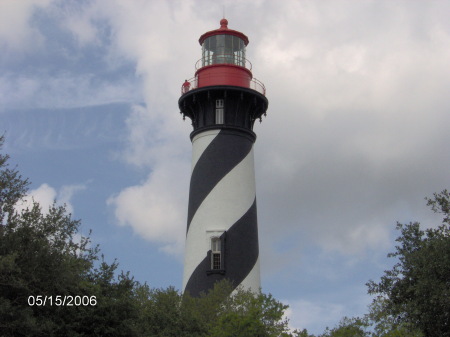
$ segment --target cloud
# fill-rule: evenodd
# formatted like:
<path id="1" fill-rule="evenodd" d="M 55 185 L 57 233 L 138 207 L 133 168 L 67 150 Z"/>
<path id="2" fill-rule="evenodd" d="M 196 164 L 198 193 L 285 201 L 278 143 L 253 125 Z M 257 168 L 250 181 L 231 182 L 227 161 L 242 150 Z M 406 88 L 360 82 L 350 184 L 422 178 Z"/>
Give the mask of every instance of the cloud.
<path id="1" fill-rule="evenodd" d="M 148 240 L 159 244 L 164 252 L 180 257 L 183 252 L 186 229 L 186 223 L 187 207 L 186 203 L 188 187 L 186 183 L 186 174 L 189 170 L 189 166 L 183 161 L 175 161 L 159 163 L 143 184 L 125 188 L 117 195 L 110 198 L 107 203 L 112 206 L 119 225 L 130 225 L 136 233 Z"/>
<path id="2" fill-rule="evenodd" d="M 131 101 L 136 102 L 142 99 L 139 92 L 136 92 L 136 80 L 133 78 L 121 78 L 116 81 L 103 80 L 99 80 L 90 74 L 84 74 L 62 73 L 54 75 L 47 74 L 31 75 L 22 75 L 16 76 L 11 73 L 7 73 L 0 77 L 0 111 L 16 109 L 45 108 L 57 109 L 58 108 L 68 108 L 116 103 Z"/>
<path id="3" fill-rule="evenodd" d="M 43 184 L 35 189 L 29 191 L 25 198 L 23 200 L 19 201 L 16 207 L 18 211 L 33 207 L 33 202 L 37 202 L 39 203 L 43 213 L 48 213 L 49 207 L 51 207 L 53 203 L 56 199 L 57 194 L 56 190 L 47 184 Z"/>
<path id="4" fill-rule="evenodd" d="M 86 189 L 86 185 L 65 185 L 61 187 L 59 191 L 49 185 L 45 183 L 37 188 L 29 191 L 26 196 L 22 200 L 18 202 L 16 206 L 16 210 L 20 212 L 22 210 L 33 207 L 33 202 L 37 202 L 40 206 L 43 214 L 47 214 L 50 208 L 56 200 L 56 205 L 65 205 L 68 213 L 73 213 L 74 209 L 71 200 L 75 193 Z"/>
<path id="5" fill-rule="evenodd" d="M 161 118 L 157 114 L 141 106 L 134 106 L 127 122 L 129 138 L 123 156 L 128 163 L 151 171 L 146 181 L 138 185 L 125 188 L 116 195 L 109 198 L 108 203 L 114 210 L 115 217 L 120 225 L 130 225 L 136 233 L 149 240 L 161 245 L 162 250 L 173 255 L 181 256 L 183 251 L 186 227 L 188 184 L 188 178 L 190 170 L 188 140 L 181 141 L 181 136 L 175 134 L 169 121 Z"/>
<path id="6" fill-rule="evenodd" d="M 306 242 L 313 242 L 325 250 L 352 256 L 387 244 L 392 225 L 401 215 L 419 219 L 427 216 L 422 197 L 444 188 L 449 183 L 447 171 L 450 161 L 446 155 L 449 136 L 446 127 L 450 121 L 446 88 L 450 87 L 450 80 L 445 74 L 450 54 L 450 27 L 444 15 L 449 6 L 443 3 L 393 3 L 389 2 L 329 3 L 280 2 L 262 1 L 256 4 L 230 0 L 227 12 L 231 28 L 243 31 L 250 37 L 247 55 L 253 64 L 254 75 L 265 83 L 270 103 L 267 120 L 254 128 L 259 137 L 255 145 L 259 220 L 262 232 L 273 244 L 295 233 Z M 127 162 L 150 172 L 147 180 L 138 185 L 127 188 L 109 200 L 119 223 L 130 225 L 141 235 L 164 246 L 181 243 L 179 238 L 171 240 L 163 228 L 174 229 L 157 209 L 178 210 L 168 217 L 178 224 L 182 222 L 181 208 L 187 206 L 187 197 L 182 202 L 179 195 L 187 195 L 188 169 L 182 175 L 179 168 L 188 168 L 190 160 L 189 123 L 181 123 L 176 103 L 182 81 L 194 74 L 193 66 L 200 54 L 197 38 L 204 32 L 216 28 L 222 11 L 195 1 L 139 1 L 127 2 L 98 0 L 77 6 L 73 19 L 61 24 L 76 37 L 81 45 L 104 43 L 105 60 L 126 60 L 133 63 L 142 85 L 137 95 L 144 98 L 145 106 L 134 106 L 127 120 L 128 137 L 121 157 Z M 104 96 L 98 94 L 89 78 L 69 75 L 66 83 L 64 78 L 56 79 L 49 92 L 64 88 L 59 96 L 71 103 L 65 92 L 75 92 L 75 105 L 92 90 L 105 101 L 124 94 L 123 99 L 131 99 L 134 82 L 102 83 Z M 16 86 L 29 97 L 39 97 L 40 86 L 28 78 Z M 153 227 L 146 229 L 146 217 L 151 217 Z M 257 8 L 258 15 L 247 15 Z M 185 184 L 185 192 L 181 191 L 180 182 Z M 80 90 L 73 83 L 80 83 Z"/>
<path id="7" fill-rule="evenodd" d="M 284 315 L 289 319 L 289 328 L 301 330 L 307 328 L 308 332 L 317 335 L 324 332 L 327 327 L 334 328 L 343 317 L 361 317 L 367 312 L 367 308 L 371 301 L 369 295 L 358 295 L 362 293 L 348 287 L 347 289 L 340 289 L 341 294 L 329 292 L 326 296 L 315 294 L 313 301 L 306 297 L 294 299 L 292 297 L 281 301 L 289 306 Z"/>
<path id="8" fill-rule="evenodd" d="M 364 2 L 350 6 L 324 4 L 304 5 L 297 11 L 288 11 L 292 3 L 282 2 L 279 9 L 274 7 L 270 19 L 262 17 L 267 33 L 256 47 L 259 62 L 253 61 L 255 74 L 265 82 L 270 103 L 267 119 L 257 126 L 256 162 L 260 223 L 265 234 L 279 240 L 296 233 L 306 241 L 312 240 L 325 249 L 348 255 L 356 255 L 366 250 L 386 246 L 391 226 L 406 208 L 411 220 L 423 218 L 426 213 L 422 198 L 435 190 L 440 190 L 449 182 L 445 167 L 450 164 L 446 151 L 450 137 L 443 127 L 450 122 L 447 112 L 450 107 L 443 89 L 450 85 L 449 78 L 442 78 L 442 69 L 448 67 L 449 43 L 449 26 L 437 12 L 439 6 L 423 6 L 424 23 L 417 21 L 415 5 L 391 5 L 385 2 Z M 281 16 L 288 19 L 279 25 Z"/>
<path id="9" fill-rule="evenodd" d="M 136 89 L 140 84 L 134 74 L 129 72 L 130 62 L 124 58 L 123 53 L 118 53 L 108 42 L 108 31 L 101 15 L 92 9 L 95 2 L 66 2 L 54 0 L 35 0 L 13 1 L 7 0 L 0 3 L 0 46 L 4 45 L 3 52 L 0 58 L 1 73 L 0 80 L 0 111 L 35 108 L 54 109 L 106 104 L 120 102 L 142 102 L 142 93 Z M 26 66 L 20 64 L 25 60 Z M 100 75 L 108 73 L 105 77 Z"/>
<path id="10" fill-rule="evenodd" d="M 63 15 L 60 22 L 61 26 L 69 31 L 74 35 L 81 47 L 91 44 L 99 44 L 101 43 L 99 27 L 95 22 L 96 13 L 92 11 L 92 7 L 86 7 L 79 3 L 78 6 L 74 8 L 72 7 L 69 14 Z"/>
<path id="11" fill-rule="evenodd" d="M 65 204 L 68 213 L 73 213 L 74 211 L 73 205 L 71 204 L 71 200 L 74 195 L 79 192 L 82 191 L 86 190 L 87 186 L 83 184 L 77 184 L 73 185 L 66 185 L 62 186 L 58 194 L 58 198 L 57 199 L 59 204 Z"/>
<path id="12" fill-rule="evenodd" d="M 289 320 L 289 328 L 301 330 L 308 328 L 308 332 L 313 333 L 322 333 L 326 326 L 332 327 L 343 317 L 344 307 L 343 305 L 334 303 L 322 303 L 312 302 L 305 300 L 290 300 L 281 301 L 288 304 L 289 306 L 285 313 L 286 316 Z"/>
<path id="13" fill-rule="evenodd" d="M 35 29 L 31 23 L 31 19 L 36 9 L 46 9 L 52 2 L 52 0 L 24 0 L 22 1 L 6 0 L 0 2 L 0 46 L 2 46 L 2 53 L 26 51 L 42 42 L 42 36 L 39 30 Z"/>
<path id="14" fill-rule="evenodd" d="M 196 24 L 195 15 L 191 1 L 184 1 L 173 4 L 161 1 L 151 2 L 117 2 L 102 14 L 109 20 L 115 38 L 113 44 L 117 52 L 136 63 L 136 72 L 142 79 L 146 107 L 134 106 L 126 122 L 129 134 L 124 152 L 120 156 L 128 163 L 151 171 L 146 181 L 138 185 L 126 188 L 108 200 L 108 204 L 113 207 L 118 224 L 131 226 L 136 233 L 160 246 L 167 253 L 180 257 L 183 251 L 186 227 L 188 184 L 190 169 L 190 151 L 188 123 L 183 123 L 176 104 L 184 74 L 192 72 L 194 63 L 184 57 L 185 53 L 195 54 L 196 44 L 187 43 L 185 26 Z M 101 7 L 101 1 L 96 4 Z"/>

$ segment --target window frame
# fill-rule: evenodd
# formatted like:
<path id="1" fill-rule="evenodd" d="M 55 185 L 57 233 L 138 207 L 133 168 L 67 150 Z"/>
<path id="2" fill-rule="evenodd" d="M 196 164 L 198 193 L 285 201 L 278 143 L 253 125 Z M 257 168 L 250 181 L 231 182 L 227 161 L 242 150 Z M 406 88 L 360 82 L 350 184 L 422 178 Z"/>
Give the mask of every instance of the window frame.
<path id="1" fill-rule="evenodd" d="M 215 274 L 219 274 L 224 275 L 226 270 L 226 266 L 225 251 L 226 235 L 226 231 L 213 230 L 215 231 L 207 231 L 208 249 L 207 257 L 209 261 L 209 269 L 205 271 L 207 275 Z M 220 265 L 215 267 L 215 262 L 214 258 L 218 256 L 219 257 Z M 214 242 L 218 242 L 218 244 L 214 245 Z"/>
<path id="2" fill-rule="evenodd" d="M 224 99 L 216 99 L 215 104 L 215 124 L 221 124 L 219 125 L 225 124 L 225 103 Z"/>
<path id="3" fill-rule="evenodd" d="M 220 237 L 215 236 L 211 238 L 211 270 L 221 270 L 222 268 L 222 260 L 221 241 Z M 216 257 L 218 257 L 218 262 L 216 258 Z"/>

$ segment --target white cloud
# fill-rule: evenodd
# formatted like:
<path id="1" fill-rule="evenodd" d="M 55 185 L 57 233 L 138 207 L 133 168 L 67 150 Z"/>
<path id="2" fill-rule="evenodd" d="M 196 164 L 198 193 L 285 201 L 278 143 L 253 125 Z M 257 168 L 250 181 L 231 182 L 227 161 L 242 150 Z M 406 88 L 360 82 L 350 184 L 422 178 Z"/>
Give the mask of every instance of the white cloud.
<path id="1" fill-rule="evenodd" d="M 270 103 L 267 120 L 257 126 L 256 161 L 260 222 L 267 234 L 278 239 L 291 236 L 294 231 L 315 241 L 324 249 L 356 255 L 367 249 L 387 246 L 389 229 L 399 216 L 398 204 L 407 203 L 411 218 L 424 216 L 423 197 L 443 188 L 449 183 L 445 168 L 450 165 L 445 144 L 450 141 L 448 134 L 442 126 L 450 122 L 444 88 L 450 87 L 450 79 L 442 77 L 442 69 L 448 68 L 450 28 L 447 21 L 436 13 L 438 5 L 422 5 L 423 21 L 417 22 L 416 5 L 391 5 L 386 2 L 363 2 L 349 6 L 322 4 L 306 5 L 294 13 L 290 2 L 279 2 L 279 8 L 273 8 L 269 16 L 260 18 L 267 33 L 255 48 L 260 62 L 253 62 L 255 75 L 265 82 Z M 279 24 L 281 17 L 288 20 Z"/>
<path id="2" fill-rule="evenodd" d="M 19 51 L 26 50 L 40 43 L 42 36 L 37 29 L 32 26 L 30 20 L 35 10 L 39 8 L 43 9 L 49 6 L 52 2 L 52 0 L 23 0 L 19 1 L 11 0 L 4 0 L 0 2 L 0 46 L 2 46 L 3 53 L 11 51 Z"/>
<path id="3" fill-rule="evenodd" d="M 142 100 L 140 93 L 136 91 L 137 81 L 132 78 L 121 79 L 117 81 L 101 80 L 95 78 L 90 74 L 83 74 L 61 73 L 53 75 L 26 75 L 16 76 L 13 74 L 5 74 L 0 77 L 0 112 L 3 110 L 35 108 L 70 108 L 82 106 L 89 106 L 129 101 L 134 102 Z"/>
<path id="4" fill-rule="evenodd" d="M 99 32 L 97 27 L 92 21 L 94 14 L 91 10 L 79 8 L 77 11 L 73 10 L 67 15 L 63 17 L 61 21 L 61 25 L 70 31 L 74 35 L 81 46 L 87 45 L 91 43 L 100 43 Z"/>
<path id="5" fill-rule="evenodd" d="M 50 208 L 56 200 L 56 205 L 66 205 L 66 209 L 69 214 L 74 212 L 73 206 L 71 203 L 71 199 L 76 192 L 81 191 L 86 189 L 86 185 L 63 185 L 59 191 L 45 183 L 37 188 L 29 191 L 26 196 L 22 200 L 17 203 L 16 208 L 17 212 L 33 206 L 33 202 L 37 202 L 40 206 L 43 214 L 47 214 Z"/>
<path id="6" fill-rule="evenodd" d="M 308 332 L 317 335 L 324 332 L 327 327 L 334 328 L 343 317 L 363 317 L 367 312 L 367 307 L 371 302 L 371 298 L 367 295 L 361 295 L 358 286 L 352 289 L 341 289 L 341 294 L 333 294 L 327 298 L 317 294 L 312 301 L 306 298 L 291 298 L 283 300 L 281 302 L 290 305 L 285 314 L 289 321 L 289 328 L 301 330 L 306 328 Z"/>
<path id="7" fill-rule="evenodd" d="M 107 203 L 114 208 L 114 214 L 119 224 L 131 226 L 136 233 L 150 241 L 161 245 L 161 250 L 171 255 L 181 257 L 183 253 L 186 227 L 188 188 L 188 180 L 190 169 L 190 154 L 188 137 L 183 137 L 183 132 L 179 131 L 182 123 L 177 126 L 173 124 L 174 117 L 178 117 L 176 112 L 172 118 L 163 117 L 163 113 L 160 108 L 153 107 L 153 110 L 140 106 L 134 106 L 126 122 L 129 133 L 126 150 L 121 155 L 128 163 L 151 171 L 146 181 L 138 185 L 126 188 L 116 195 L 109 198 Z"/>
<path id="8" fill-rule="evenodd" d="M 67 205 L 66 206 L 67 212 L 72 213 L 74 212 L 74 209 L 72 203 L 71 205 L 71 200 L 74 195 L 78 192 L 85 190 L 87 186 L 83 184 L 77 184 L 75 185 L 66 185 L 62 186 L 58 194 L 58 203 Z"/>
<path id="9" fill-rule="evenodd" d="M 194 60 L 185 59 L 184 55 L 189 52 L 195 56 L 196 44 L 185 38 L 186 32 L 185 26 L 196 24 L 195 13 L 191 8 L 192 2 L 184 1 L 173 4 L 162 1 L 148 2 L 138 1 L 136 2 L 117 2 L 103 13 L 110 22 L 115 37 L 114 44 L 117 52 L 136 62 L 136 72 L 142 78 L 146 107 L 134 106 L 127 121 L 129 135 L 123 158 L 131 164 L 151 170 L 148 179 L 141 184 L 124 189 L 117 195 L 109 199 L 108 204 L 114 207 L 115 215 L 120 225 L 129 225 L 141 236 L 160 245 L 162 250 L 170 254 L 180 257 L 183 251 L 186 228 L 188 185 L 190 169 L 190 152 L 189 131 L 186 124 L 182 123 L 176 104 L 179 89 L 184 78 L 193 71 Z M 101 7 L 101 2 L 96 4 Z"/>
<path id="10" fill-rule="evenodd" d="M 43 184 L 35 189 L 29 191 L 25 198 L 17 203 L 16 208 L 19 211 L 23 209 L 31 208 L 33 206 L 33 202 L 37 202 L 39 203 L 44 214 L 48 212 L 49 208 L 53 203 L 56 199 L 57 193 L 55 189 L 47 184 Z"/>
<path id="11" fill-rule="evenodd" d="M 324 303 L 312 302 L 305 300 L 294 300 L 291 299 L 287 300 L 283 300 L 282 303 L 286 303 L 290 306 L 286 311 L 286 315 L 289 320 L 289 328 L 301 330 L 307 328 L 310 333 L 314 332 L 315 333 L 323 332 L 327 326 L 332 327 L 343 317 L 344 307 L 342 304 L 330 303 Z"/>
<path id="12" fill-rule="evenodd" d="M 107 203 L 115 208 L 114 212 L 119 224 L 131 226 L 137 234 L 151 241 L 162 245 L 161 249 L 167 253 L 180 257 L 183 252 L 186 227 L 187 206 L 186 204 L 188 187 L 186 183 L 186 172 L 189 172 L 189 166 L 184 161 L 174 160 L 170 162 L 160 162 L 144 183 L 126 188 L 117 195 L 110 198 Z"/>
<path id="13" fill-rule="evenodd" d="M 334 230 L 332 229 L 325 233 L 321 232 L 317 240 L 322 246 L 325 251 L 330 252 L 337 251 L 347 255 L 353 255 L 361 258 L 365 257 L 361 253 L 367 250 L 388 249 L 390 242 L 390 228 L 392 223 L 388 221 L 384 222 L 371 222 L 372 219 L 367 219 L 366 221 L 359 223 L 342 224 L 341 228 L 345 228 L 342 230 Z M 339 223 L 334 223 L 335 227 L 339 227 Z"/>

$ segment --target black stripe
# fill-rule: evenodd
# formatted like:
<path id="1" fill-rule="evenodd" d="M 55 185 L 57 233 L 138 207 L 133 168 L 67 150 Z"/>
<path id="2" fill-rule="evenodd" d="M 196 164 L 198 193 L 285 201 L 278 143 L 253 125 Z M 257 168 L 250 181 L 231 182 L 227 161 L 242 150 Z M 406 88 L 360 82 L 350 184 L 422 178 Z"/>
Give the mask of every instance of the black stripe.
<path id="1" fill-rule="evenodd" d="M 188 213 L 187 230 L 188 232 L 192 218 L 203 201 L 206 197 L 223 177 L 229 172 L 240 162 L 245 158 L 252 149 L 253 143 L 249 138 L 235 131 L 231 132 L 223 128 L 204 151 L 198 160 L 192 173 L 190 184 Z"/>
<path id="2" fill-rule="evenodd" d="M 206 256 L 191 275 L 186 285 L 185 291 L 189 292 L 193 296 L 198 297 L 201 292 L 206 292 L 213 287 L 215 282 L 225 278 L 231 281 L 234 289 L 244 280 L 254 267 L 258 259 L 259 254 L 258 237 L 257 220 L 256 197 L 254 202 L 247 212 L 226 232 L 225 253 L 225 275 L 215 274 L 207 275 L 207 270 L 211 270 L 211 262 L 206 251 Z"/>

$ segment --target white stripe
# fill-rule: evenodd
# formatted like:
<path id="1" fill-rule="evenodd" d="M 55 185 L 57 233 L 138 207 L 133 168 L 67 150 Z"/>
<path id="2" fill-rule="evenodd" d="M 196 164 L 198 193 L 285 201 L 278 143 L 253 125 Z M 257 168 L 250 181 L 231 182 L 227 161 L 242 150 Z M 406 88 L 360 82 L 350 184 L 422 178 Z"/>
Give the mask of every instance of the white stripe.
<path id="1" fill-rule="evenodd" d="M 190 224 L 189 230 L 187 234 L 186 245 L 183 284 L 184 289 L 191 275 L 206 256 L 209 249 L 208 243 L 205 239 L 206 232 L 209 230 L 222 229 L 227 230 L 248 211 L 255 199 L 256 194 L 255 189 L 254 160 L 253 147 L 248 155 L 221 180 L 208 195 L 197 210 Z"/>
<path id="2" fill-rule="evenodd" d="M 205 150 L 213 140 L 218 134 L 221 131 L 218 129 L 214 130 L 211 130 L 203 132 L 195 136 L 192 141 L 193 148 L 192 149 L 192 167 L 191 172 L 193 171 L 195 166 L 198 161 L 198 160 Z"/>
<path id="3" fill-rule="evenodd" d="M 244 290 L 250 290 L 255 293 L 261 292 L 260 291 L 260 270 L 259 255 L 258 258 L 254 266 L 250 272 L 247 276 L 241 283 L 239 286 Z M 236 290 L 231 293 L 234 294 Z"/>

